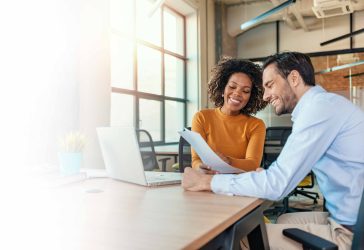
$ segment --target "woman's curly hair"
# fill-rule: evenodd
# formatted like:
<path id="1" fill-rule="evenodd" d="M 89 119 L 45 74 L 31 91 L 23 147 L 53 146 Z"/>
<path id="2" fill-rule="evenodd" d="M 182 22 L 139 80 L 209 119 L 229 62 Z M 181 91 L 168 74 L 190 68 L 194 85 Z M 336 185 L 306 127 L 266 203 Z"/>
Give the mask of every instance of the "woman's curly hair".
<path id="1" fill-rule="evenodd" d="M 263 92 L 264 92 L 262 84 L 262 72 L 261 67 L 257 65 L 250 61 L 241 59 L 236 59 L 229 57 L 223 57 L 218 63 L 212 70 L 212 77 L 208 84 L 208 91 L 210 100 L 214 103 L 216 107 L 222 107 L 224 103 L 224 99 L 223 94 L 226 86 L 232 74 L 237 73 L 243 73 L 247 75 L 252 82 L 252 86 L 251 95 L 248 102 L 245 107 L 240 110 L 240 113 L 247 115 L 255 114 L 266 107 L 267 102 L 263 101 Z"/>

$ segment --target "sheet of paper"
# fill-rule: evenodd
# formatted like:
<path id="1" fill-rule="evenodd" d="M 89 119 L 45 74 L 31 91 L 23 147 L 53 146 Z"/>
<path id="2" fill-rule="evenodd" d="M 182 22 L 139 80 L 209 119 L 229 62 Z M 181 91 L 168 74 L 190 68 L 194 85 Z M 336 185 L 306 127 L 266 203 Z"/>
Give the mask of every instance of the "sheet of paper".
<path id="1" fill-rule="evenodd" d="M 178 133 L 187 141 L 188 141 L 193 148 L 199 156 L 204 164 L 208 165 L 209 166 L 214 170 L 218 171 L 221 173 L 240 173 L 245 172 L 242 170 L 231 166 L 225 162 L 212 150 L 201 136 L 200 134 L 193 131 L 187 130 L 189 129 L 184 129 L 184 131 L 179 131 Z"/>

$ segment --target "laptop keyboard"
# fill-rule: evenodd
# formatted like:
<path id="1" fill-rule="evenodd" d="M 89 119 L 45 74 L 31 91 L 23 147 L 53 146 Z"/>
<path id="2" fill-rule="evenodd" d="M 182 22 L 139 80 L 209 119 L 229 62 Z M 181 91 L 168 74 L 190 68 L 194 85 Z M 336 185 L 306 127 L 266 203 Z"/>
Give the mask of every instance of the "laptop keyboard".
<path id="1" fill-rule="evenodd" d="M 145 171 L 145 175 L 148 182 L 164 181 L 175 180 L 181 180 L 181 173 L 173 172 L 161 172 L 149 171 Z"/>

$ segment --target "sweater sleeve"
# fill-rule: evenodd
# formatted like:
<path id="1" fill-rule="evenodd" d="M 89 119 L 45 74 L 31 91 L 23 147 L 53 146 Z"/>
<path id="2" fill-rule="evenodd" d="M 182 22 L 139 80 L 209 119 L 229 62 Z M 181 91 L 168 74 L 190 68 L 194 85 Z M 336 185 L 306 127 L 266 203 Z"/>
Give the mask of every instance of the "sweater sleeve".
<path id="1" fill-rule="evenodd" d="M 252 125 L 250 132 L 248 145 L 247 147 L 245 159 L 241 159 L 229 157 L 232 166 L 233 166 L 246 171 L 255 171 L 260 165 L 262 158 L 265 138 L 266 130 L 264 123 L 260 119 Z"/>

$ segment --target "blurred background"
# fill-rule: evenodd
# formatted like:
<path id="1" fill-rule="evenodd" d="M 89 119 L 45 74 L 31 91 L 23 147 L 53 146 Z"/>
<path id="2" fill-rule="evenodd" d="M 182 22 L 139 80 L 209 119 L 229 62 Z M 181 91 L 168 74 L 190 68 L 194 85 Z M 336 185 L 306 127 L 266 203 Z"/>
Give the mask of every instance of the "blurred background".
<path id="1" fill-rule="evenodd" d="M 61 0 L 16 0 L 1 4 L 0 23 L 2 34 L 0 53 L 1 72 L 0 79 L 2 88 L 0 102 L 2 120 L 1 124 L 1 166 L 8 171 L 35 166 L 57 166 L 58 139 L 70 131 L 80 131 L 86 136 L 83 165 L 92 168 L 104 168 L 96 136 L 95 127 L 127 124 L 150 131 L 157 146 L 176 146 L 179 138 L 177 131 L 191 124 L 192 115 L 199 109 L 212 107 L 207 95 L 207 84 L 212 66 L 223 56 L 245 58 L 260 63 L 268 56 L 277 52 L 289 50 L 307 53 L 312 59 L 316 72 L 316 81 L 329 91 L 343 95 L 364 110 L 364 33 L 364 1 L 354 0 L 299 0 L 295 1 L 263 0 Z M 275 117 L 272 108 L 268 107 L 257 115 L 264 120 L 267 126 L 291 125 L 290 116 Z"/>

